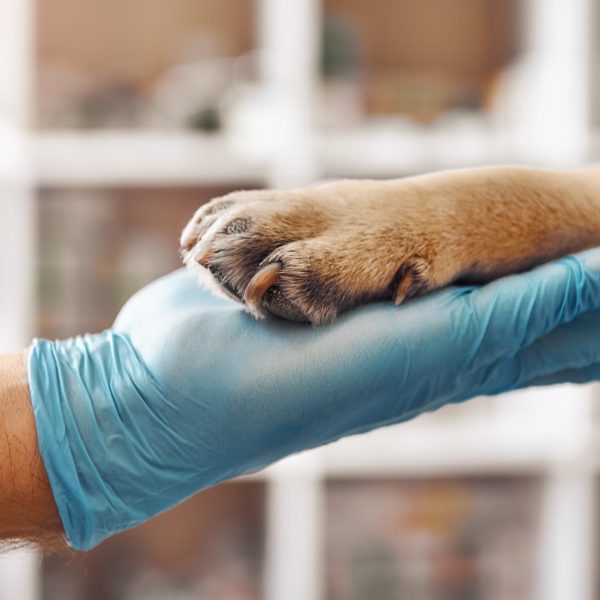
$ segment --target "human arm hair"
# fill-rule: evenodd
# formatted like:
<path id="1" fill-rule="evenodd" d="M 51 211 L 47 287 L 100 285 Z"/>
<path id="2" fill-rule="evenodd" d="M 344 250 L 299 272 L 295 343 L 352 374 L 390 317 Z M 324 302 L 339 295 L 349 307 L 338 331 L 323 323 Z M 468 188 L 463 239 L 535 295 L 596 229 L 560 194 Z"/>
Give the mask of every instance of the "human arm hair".
<path id="1" fill-rule="evenodd" d="M 0 356 L 0 547 L 4 544 L 8 545 L 30 543 L 46 548 L 57 549 L 66 546 L 63 530 L 45 469 L 39 451 L 34 415 L 30 399 L 27 366 L 27 352 Z"/>

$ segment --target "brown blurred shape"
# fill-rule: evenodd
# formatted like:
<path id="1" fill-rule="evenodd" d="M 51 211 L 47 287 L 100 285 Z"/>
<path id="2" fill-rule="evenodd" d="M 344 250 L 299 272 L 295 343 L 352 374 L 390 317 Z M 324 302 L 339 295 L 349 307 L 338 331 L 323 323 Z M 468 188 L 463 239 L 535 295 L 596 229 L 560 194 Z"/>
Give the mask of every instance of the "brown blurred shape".
<path id="1" fill-rule="evenodd" d="M 122 78 L 139 83 L 153 82 L 164 70 L 191 53 L 186 44 L 196 44 L 198 38 L 203 38 L 203 47 L 196 49 L 206 56 L 234 56 L 249 50 L 253 44 L 254 18 L 254 4 L 252 0 L 220 0 L 216 2 L 197 0 L 155 0 L 150 3 L 144 0 L 37 0 L 37 56 L 41 63 L 68 63 L 69 67 L 93 77 L 111 80 Z"/>
<path id="2" fill-rule="evenodd" d="M 519 20 L 520 14 L 520 0 L 374 0 L 367 2 L 360 0 L 325 0 L 325 7 L 328 12 L 347 22 L 358 37 L 362 58 L 361 72 L 367 112 L 384 114 L 403 113 L 423 121 L 430 121 L 448 108 L 454 106 L 477 108 L 489 101 L 488 91 L 498 73 L 518 55 L 520 42 Z"/>

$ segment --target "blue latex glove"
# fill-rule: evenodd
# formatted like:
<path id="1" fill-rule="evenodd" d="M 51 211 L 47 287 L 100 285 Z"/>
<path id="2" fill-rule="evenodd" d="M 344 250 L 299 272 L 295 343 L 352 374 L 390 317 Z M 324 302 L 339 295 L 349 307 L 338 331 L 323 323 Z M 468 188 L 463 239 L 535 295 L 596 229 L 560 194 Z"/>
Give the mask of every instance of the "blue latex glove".
<path id="1" fill-rule="evenodd" d="M 234 304 L 200 292 L 189 272 L 177 271 L 139 291 L 122 310 L 112 330 L 66 341 L 35 341 L 29 355 L 29 378 L 41 452 L 69 543 L 77 549 L 89 549 L 109 535 L 142 522 L 208 486 L 264 466 L 284 456 L 347 436 L 405 420 L 448 403 L 540 383 L 597 378 L 599 370 L 600 281 L 600 249 L 483 286 L 446 289 L 398 308 L 388 303 L 367 306 L 344 315 L 334 325 L 318 329 L 282 320 L 255 321 Z"/>

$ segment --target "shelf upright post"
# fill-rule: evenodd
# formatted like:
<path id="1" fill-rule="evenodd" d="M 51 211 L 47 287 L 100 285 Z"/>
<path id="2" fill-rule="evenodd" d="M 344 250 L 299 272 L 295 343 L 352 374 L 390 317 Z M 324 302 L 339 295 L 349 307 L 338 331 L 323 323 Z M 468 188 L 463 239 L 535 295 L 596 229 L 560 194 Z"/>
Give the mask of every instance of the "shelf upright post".
<path id="1" fill-rule="evenodd" d="M 261 76 L 266 98 L 271 108 L 268 135 L 271 141 L 267 164 L 267 186 L 286 188 L 311 183 L 319 176 L 315 151 L 314 118 L 320 44 L 321 0 L 258 0 L 257 34 L 261 60 Z M 320 600 L 323 596 L 322 587 L 322 537 L 321 516 L 323 488 L 316 457 L 313 453 L 305 453 L 276 465 L 267 479 L 267 514 L 265 588 L 265 600 Z"/>
<path id="2" fill-rule="evenodd" d="M 34 209 L 31 172 L 28 156 L 28 130 L 30 122 L 33 39 L 33 0 L 0 0 L 0 254 L 3 258 L 0 262 L 0 353 L 13 352 L 24 348 L 31 339 L 34 308 Z M 37 552 L 30 550 L 18 550 L 0 555 L 0 600 L 36 600 L 40 597 L 39 586 L 39 557 Z"/>
<path id="3" fill-rule="evenodd" d="M 594 589 L 596 583 L 595 572 L 595 484 L 592 403 L 597 392 L 597 386 L 566 386 L 554 387 L 555 398 L 547 397 L 548 402 L 557 406 L 549 418 L 554 420 L 553 427 L 556 433 L 549 449 L 548 469 L 544 474 L 542 504 L 540 513 L 541 529 L 538 544 L 538 570 L 536 598 L 540 600 L 559 600 L 567 597 L 582 600 L 591 600 L 597 596 Z"/>
<path id="4" fill-rule="evenodd" d="M 0 353 L 21 350 L 31 337 L 34 308 L 34 209 L 32 195 L 31 167 L 28 153 L 30 119 L 33 35 L 33 0 L 0 0 L 0 256 L 4 257 L 0 265 Z"/>
<path id="5" fill-rule="evenodd" d="M 519 135 L 522 146 L 549 166 L 569 166 L 579 164 L 586 159 L 591 145 L 591 84 L 590 77 L 592 0 L 529 0 L 525 3 L 526 49 L 524 64 L 527 89 L 518 120 Z"/>
<path id="6" fill-rule="evenodd" d="M 264 599 L 269 600 L 284 599 L 289 600 L 319 600 L 324 597 L 323 582 L 324 571 L 323 530 L 324 492 L 320 469 L 319 453 L 308 452 L 287 459 L 275 465 L 267 471 L 267 500 L 266 509 L 267 519 Z"/>
<path id="7" fill-rule="evenodd" d="M 271 111 L 270 131 L 266 132 L 272 141 L 270 155 L 268 159 L 270 170 L 267 183 L 274 187 L 288 187 L 310 183 L 319 177 L 315 145 L 315 108 L 319 71 L 318 66 L 320 46 L 321 12 L 321 0 L 258 0 L 257 26 L 261 61 L 260 68 L 263 85 Z"/>
<path id="8" fill-rule="evenodd" d="M 527 4 L 529 11 L 527 21 L 529 48 L 529 92 L 522 120 L 522 141 L 544 162 L 551 166 L 577 166 L 588 158 L 591 145 L 591 80 L 592 0 L 529 0 Z M 556 437 L 555 454 L 545 475 L 539 559 L 538 598 L 546 600 L 557 600 L 567 597 L 590 600 L 594 597 L 593 583 L 594 521 L 594 481 L 592 469 L 587 466 L 590 460 L 592 428 L 592 393 L 589 388 L 566 388 L 564 402 L 546 404 L 539 418 L 561 421 L 563 425 Z"/>

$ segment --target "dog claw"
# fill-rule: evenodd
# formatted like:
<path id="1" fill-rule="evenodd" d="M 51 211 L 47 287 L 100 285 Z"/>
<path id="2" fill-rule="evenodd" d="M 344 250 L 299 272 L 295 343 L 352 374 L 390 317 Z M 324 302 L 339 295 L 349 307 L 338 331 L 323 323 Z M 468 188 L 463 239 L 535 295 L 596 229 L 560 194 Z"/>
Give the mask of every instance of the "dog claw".
<path id="1" fill-rule="evenodd" d="M 204 267 L 208 261 L 212 258 L 214 254 L 212 249 L 209 243 L 205 242 L 200 242 L 193 253 L 193 260 Z"/>
<path id="2" fill-rule="evenodd" d="M 182 240 L 180 244 L 181 250 L 185 252 L 187 252 L 191 251 L 196 243 L 196 239 L 193 237 L 189 237 L 187 238 Z"/>
<path id="3" fill-rule="evenodd" d="M 282 268 L 281 263 L 273 263 L 267 265 L 259 270 L 252 278 L 247 287 L 244 293 L 244 301 L 250 308 L 254 308 L 257 313 L 264 313 L 260 304 L 264 295 L 268 289 L 277 283 L 279 279 L 279 275 Z"/>
<path id="4" fill-rule="evenodd" d="M 410 290 L 414 280 L 412 275 L 409 271 L 401 280 L 398 285 L 395 292 L 394 297 L 394 301 L 397 306 L 401 304 L 405 299 Z"/>

